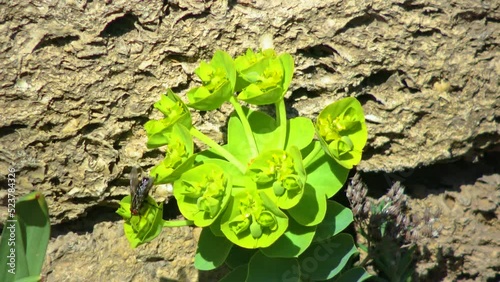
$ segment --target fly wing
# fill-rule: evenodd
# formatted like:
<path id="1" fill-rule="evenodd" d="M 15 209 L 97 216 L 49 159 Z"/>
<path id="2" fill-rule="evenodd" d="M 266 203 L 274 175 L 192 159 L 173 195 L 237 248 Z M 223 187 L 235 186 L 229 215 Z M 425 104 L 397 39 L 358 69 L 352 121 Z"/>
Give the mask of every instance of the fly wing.
<path id="1" fill-rule="evenodd" d="M 130 177 L 130 193 L 133 200 L 134 197 L 139 184 L 138 181 L 138 175 L 137 168 L 135 167 L 133 167 L 129 175 Z"/>
<path id="2" fill-rule="evenodd" d="M 148 195 L 149 191 L 152 187 L 154 183 L 155 179 L 150 177 L 149 178 L 145 178 L 147 179 L 145 184 L 144 193 L 146 195 Z"/>

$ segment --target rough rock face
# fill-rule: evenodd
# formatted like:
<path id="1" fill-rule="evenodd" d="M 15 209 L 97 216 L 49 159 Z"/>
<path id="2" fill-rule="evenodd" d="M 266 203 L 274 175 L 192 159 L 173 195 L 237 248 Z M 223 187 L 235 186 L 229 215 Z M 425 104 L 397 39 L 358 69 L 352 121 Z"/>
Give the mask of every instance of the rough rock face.
<path id="1" fill-rule="evenodd" d="M 16 1 L 0 6 L 2 36 L 0 68 L 2 102 L 0 170 L 5 172 L 10 165 L 18 169 L 18 188 L 25 190 L 41 189 L 46 193 L 57 221 L 75 218 L 92 205 L 125 193 L 123 172 L 133 165 L 152 166 L 161 156 L 159 152 L 147 153 L 142 123 L 155 116 L 151 106 L 168 86 L 181 93 L 193 85 L 193 71 L 199 61 L 209 59 L 216 49 L 223 49 L 234 55 L 258 46 L 259 37 L 266 33 L 274 34 L 277 50 L 289 52 L 294 56 L 297 69 L 288 102 L 297 114 L 314 117 L 324 105 L 344 96 L 356 96 L 363 102 L 369 124 L 369 143 L 360 169 L 364 171 L 396 171 L 453 159 L 466 155 L 475 157 L 499 144 L 499 84 L 500 62 L 498 56 L 500 7 L 492 2 L 455 1 L 436 4 L 430 1 L 260 1 L 191 1 Z M 219 118 L 203 121 L 202 129 L 221 142 L 220 126 L 224 120 L 221 113 Z"/>
<path id="2" fill-rule="evenodd" d="M 453 1 L 361 1 L 263 1 L 259 0 L 213 1 L 186 0 L 168 1 L 50 1 L 20 0 L 0 4 L 0 101 L 2 105 L 0 124 L 0 172 L 16 167 L 18 194 L 24 194 L 31 190 L 42 190 L 48 199 L 54 224 L 84 216 L 93 205 L 113 202 L 125 195 L 127 182 L 124 172 L 132 166 L 151 167 L 163 156 L 159 151 L 148 152 L 145 146 L 146 137 L 142 125 L 149 119 L 157 116 L 151 106 L 168 87 L 181 94 L 195 84 L 193 72 L 200 60 L 208 60 L 216 49 L 226 50 L 232 55 L 240 54 L 247 48 L 257 48 L 262 34 L 273 34 L 278 52 L 290 52 L 295 59 L 296 70 L 287 101 L 293 114 L 314 117 L 327 104 L 342 97 L 355 96 L 362 102 L 369 122 L 369 140 L 363 162 L 358 166 L 361 171 L 399 171 L 464 157 L 477 161 L 484 152 L 498 149 L 500 133 L 499 76 L 500 8 L 496 1 L 457 0 Z M 196 122 L 204 132 L 221 142 L 220 126 L 224 124 L 226 112 L 219 112 L 199 117 Z M 0 217 L 5 218 L 5 209 L 0 207 Z"/>

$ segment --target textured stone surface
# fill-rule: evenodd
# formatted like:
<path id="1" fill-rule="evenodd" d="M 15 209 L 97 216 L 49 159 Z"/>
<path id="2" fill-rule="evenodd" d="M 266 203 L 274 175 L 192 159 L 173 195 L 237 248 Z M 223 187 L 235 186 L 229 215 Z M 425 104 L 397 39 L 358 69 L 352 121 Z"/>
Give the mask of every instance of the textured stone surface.
<path id="1" fill-rule="evenodd" d="M 216 49 L 223 49 L 234 55 L 258 46 L 260 37 L 267 33 L 274 34 L 276 50 L 290 53 L 295 58 L 296 70 L 287 100 L 291 114 L 314 118 L 326 104 L 343 97 L 354 96 L 361 100 L 369 122 L 369 140 L 360 170 L 367 172 L 380 171 L 391 172 L 455 160 L 464 157 L 471 161 L 481 161 L 482 153 L 499 149 L 500 139 L 499 51 L 500 39 L 500 8 L 497 1 L 381 1 L 263 1 L 259 0 L 213 1 L 127 1 L 123 0 L 91 1 L 52 1 L 22 0 L 0 3 L 0 157 L 0 183 L 6 183 L 4 176 L 9 167 L 16 167 L 18 195 L 40 189 L 47 197 L 54 223 L 77 219 L 96 205 L 115 204 L 127 191 L 126 172 L 133 166 L 152 167 L 163 155 L 158 151 L 148 152 L 145 146 L 146 137 L 142 126 L 148 119 L 158 116 L 151 106 L 168 87 L 182 94 L 195 84 L 193 72 L 200 60 L 208 60 Z M 223 110 L 210 115 L 196 115 L 196 124 L 203 132 L 222 142 L 220 128 L 228 112 Z M 6 209 L 0 206 L 0 217 L 5 218 Z"/>
<path id="2" fill-rule="evenodd" d="M 168 86 L 183 94 L 193 84 L 193 71 L 200 59 L 209 59 L 216 49 L 225 49 L 234 56 L 249 47 L 257 49 L 260 36 L 266 33 L 274 34 L 276 49 L 292 53 L 296 62 L 296 71 L 288 101 L 292 113 L 314 117 L 323 106 L 341 97 L 356 96 L 362 101 L 369 121 L 369 141 L 363 161 L 358 167 L 364 171 L 394 171 L 455 159 L 462 156 L 475 157 L 499 144 L 499 85 L 500 62 L 498 56 L 500 9 L 494 2 L 458 1 L 436 4 L 431 1 L 294 1 L 168 1 L 16 1 L 0 6 L 2 38 L 0 68 L 2 102 L 0 170 L 5 172 L 11 164 L 18 169 L 19 190 L 41 189 L 47 195 L 57 221 L 72 219 L 84 213 L 90 205 L 118 197 L 126 192 L 123 172 L 135 165 L 150 167 L 162 156 L 157 152 L 147 153 L 142 123 L 155 116 L 151 106 Z M 221 141 L 220 126 L 225 122 L 221 114 L 197 119 L 202 130 Z"/>

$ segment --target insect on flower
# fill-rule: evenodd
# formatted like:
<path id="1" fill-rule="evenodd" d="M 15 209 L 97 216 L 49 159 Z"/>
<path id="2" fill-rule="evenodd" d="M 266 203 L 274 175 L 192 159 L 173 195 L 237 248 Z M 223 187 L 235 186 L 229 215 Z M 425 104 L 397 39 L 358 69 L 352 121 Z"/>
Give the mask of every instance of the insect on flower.
<path id="1" fill-rule="evenodd" d="M 137 168 L 133 167 L 130 173 L 130 181 L 131 205 L 130 210 L 132 215 L 138 215 L 143 203 L 148 196 L 149 191 L 153 185 L 154 181 L 154 178 L 148 177 L 142 177 L 142 179 L 139 183 Z"/>

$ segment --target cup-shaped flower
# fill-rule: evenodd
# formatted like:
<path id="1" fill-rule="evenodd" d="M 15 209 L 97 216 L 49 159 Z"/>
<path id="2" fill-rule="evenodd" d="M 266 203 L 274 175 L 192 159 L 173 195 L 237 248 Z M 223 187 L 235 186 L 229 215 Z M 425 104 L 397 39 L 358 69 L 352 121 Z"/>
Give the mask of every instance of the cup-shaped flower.
<path id="1" fill-rule="evenodd" d="M 216 51 L 210 63 L 202 62 L 195 72 L 202 81 L 202 86 L 191 89 L 187 94 L 189 102 L 189 106 L 199 110 L 206 111 L 215 109 L 219 107 L 233 95 L 236 81 L 236 73 L 233 60 L 228 54 L 222 51 Z"/>
<path id="2" fill-rule="evenodd" d="M 115 211 L 125 219 L 124 228 L 125 234 L 132 247 L 134 248 L 141 244 L 151 241 L 159 235 L 163 226 L 163 205 L 158 205 L 151 196 L 148 196 L 139 213 L 139 215 L 132 215 L 130 211 L 131 201 L 131 196 L 126 196 L 121 200 L 119 209 Z"/>
<path id="3" fill-rule="evenodd" d="M 250 249 L 267 247 L 274 243 L 288 228 L 288 218 L 276 205 L 264 191 L 258 190 L 254 187 L 249 187 L 238 192 L 231 199 L 228 207 L 222 216 L 221 221 L 221 229 L 223 233 L 230 241 L 239 246 Z"/>
<path id="4" fill-rule="evenodd" d="M 166 148 L 166 155 L 163 161 L 162 161 L 151 170 L 150 175 L 156 179 L 155 184 L 167 183 L 171 183 L 178 179 L 183 173 L 192 167 L 196 156 L 193 154 L 194 146 L 191 135 L 190 135 L 188 130 L 182 125 L 174 124 L 171 131 L 167 134 L 168 138 L 168 142 Z"/>
<path id="5" fill-rule="evenodd" d="M 358 100 L 352 97 L 348 97 L 333 103 L 326 107 L 319 115 L 316 122 L 316 130 L 323 149 L 342 166 L 349 169 L 360 162 L 363 148 L 367 140 L 367 130 L 363 110 L 361 105 Z"/>
<path id="6" fill-rule="evenodd" d="M 179 179 L 174 182 L 174 195 L 178 203 L 179 208 L 182 214 L 189 220 L 193 220 L 195 225 L 202 227 L 209 226 L 219 215 L 225 208 L 229 200 L 231 193 L 232 184 L 230 176 L 224 170 L 214 163 L 204 163 L 185 172 Z"/>
<path id="7" fill-rule="evenodd" d="M 267 49 L 255 54 L 251 49 L 248 49 L 246 54 L 235 59 L 235 63 L 238 74 L 238 80 L 236 86 L 236 91 L 241 91 L 237 98 L 248 103 L 256 105 L 263 105 L 276 103 L 283 98 L 290 84 L 293 75 L 294 63 L 292 57 L 288 54 L 283 54 L 278 57 L 273 49 Z"/>
<path id="8" fill-rule="evenodd" d="M 162 146 L 168 143 L 168 137 L 173 125 L 177 123 L 181 124 L 187 128 L 190 128 L 192 121 L 190 113 L 187 107 L 178 96 L 173 93 L 169 88 L 166 95 L 161 95 L 161 99 L 153 105 L 154 107 L 163 113 L 165 117 L 160 120 L 149 120 L 144 126 L 148 136 L 148 140 L 147 144 L 148 148 L 154 148 Z"/>
<path id="9" fill-rule="evenodd" d="M 301 153 L 296 146 L 291 146 L 287 151 L 281 150 L 272 150 L 264 152 L 255 158 L 248 168 L 247 173 L 257 184 L 258 189 L 268 189 L 273 191 L 270 197 L 274 198 L 278 206 L 283 209 L 289 209 L 296 205 L 302 197 L 305 183 L 306 183 L 306 173 L 302 163 Z"/>

